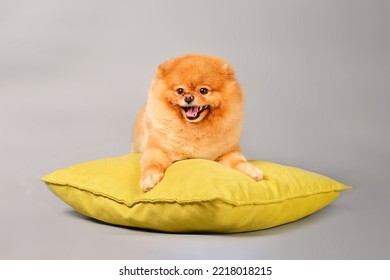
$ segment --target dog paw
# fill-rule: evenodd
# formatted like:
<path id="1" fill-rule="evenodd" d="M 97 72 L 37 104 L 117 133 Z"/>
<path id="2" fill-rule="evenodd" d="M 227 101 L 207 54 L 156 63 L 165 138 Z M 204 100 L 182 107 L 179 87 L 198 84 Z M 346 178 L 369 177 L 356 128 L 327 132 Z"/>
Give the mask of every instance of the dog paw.
<path id="1" fill-rule="evenodd" d="M 147 192 L 154 188 L 162 179 L 164 175 L 164 173 L 160 172 L 155 172 L 153 173 L 149 173 L 144 176 L 141 177 L 140 184 L 140 188 L 145 192 Z"/>
<path id="2" fill-rule="evenodd" d="M 240 163 L 237 167 L 237 171 L 238 170 L 247 175 L 253 179 L 257 181 L 259 181 L 263 179 L 263 173 L 262 171 L 251 164 L 247 162 L 242 162 L 244 163 Z"/>

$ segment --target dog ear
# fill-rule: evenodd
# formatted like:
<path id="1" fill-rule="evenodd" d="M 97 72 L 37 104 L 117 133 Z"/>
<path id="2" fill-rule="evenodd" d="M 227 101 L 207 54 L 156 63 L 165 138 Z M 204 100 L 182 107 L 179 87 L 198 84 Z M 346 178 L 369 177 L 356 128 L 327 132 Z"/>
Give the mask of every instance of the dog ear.
<path id="1" fill-rule="evenodd" d="M 226 75 L 233 76 L 234 76 L 235 73 L 233 68 L 229 63 L 225 62 L 222 66 L 222 68 Z"/>
<path id="2" fill-rule="evenodd" d="M 158 78 L 162 78 L 165 76 L 166 68 L 165 62 L 164 64 L 160 64 L 157 69 L 157 76 Z"/>
<path id="3" fill-rule="evenodd" d="M 157 77 L 160 78 L 164 78 L 169 74 L 172 69 L 172 68 L 175 64 L 174 65 L 175 61 L 171 60 L 169 60 L 159 65 L 157 69 Z"/>

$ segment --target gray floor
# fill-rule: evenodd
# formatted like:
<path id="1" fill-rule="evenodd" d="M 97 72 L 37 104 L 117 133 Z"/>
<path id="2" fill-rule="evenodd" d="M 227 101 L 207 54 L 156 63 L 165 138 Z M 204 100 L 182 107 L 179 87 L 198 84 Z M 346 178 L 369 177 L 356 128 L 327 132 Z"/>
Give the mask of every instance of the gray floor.
<path id="1" fill-rule="evenodd" d="M 287 1 L 281 5 L 278 1 L 223 1 L 200 1 L 125 1 L 121 2 L 69 1 L 2 1 L 0 23 L 0 124 L 1 184 L 3 192 L 0 198 L 0 259 L 390 259 L 390 202 L 389 174 L 390 150 L 390 94 L 390 21 L 387 14 L 390 4 L 381 1 Z M 300 167 L 332 177 L 354 187 L 325 209 L 297 222 L 267 230 L 237 234 L 168 234 L 111 226 L 81 216 L 52 194 L 38 178 L 52 171 L 83 161 L 124 154 L 129 151 L 132 124 L 141 105 L 145 102 L 148 85 L 157 65 L 167 59 L 188 52 L 208 53 L 225 57 L 235 66 L 238 77 L 246 89 L 247 98 L 242 146 L 248 158 L 266 160 Z"/>

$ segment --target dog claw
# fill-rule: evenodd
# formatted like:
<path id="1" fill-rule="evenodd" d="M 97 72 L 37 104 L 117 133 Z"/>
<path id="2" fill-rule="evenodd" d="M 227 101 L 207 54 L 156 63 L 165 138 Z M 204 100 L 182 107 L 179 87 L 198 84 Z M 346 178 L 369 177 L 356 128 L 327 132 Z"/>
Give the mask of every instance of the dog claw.
<path id="1" fill-rule="evenodd" d="M 140 188 L 145 192 L 147 192 L 153 189 L 162 179 L 164 175 L 164 173 L 160 172 L 156 172 L 154 173 L 150 173 L 145 176 L 142 177 L 140 181 Z"/>
<path id="2" fill-rule="evenodd" d="M 259 181 L 263 179 L 263 172 L 259 169 L 251 164 L 247 162 L 243 162 L 245 163 L 242 163 L 237 166 L 237 170 L 238 170 L 247 175 L 253 179 L 257 181 Z"/>

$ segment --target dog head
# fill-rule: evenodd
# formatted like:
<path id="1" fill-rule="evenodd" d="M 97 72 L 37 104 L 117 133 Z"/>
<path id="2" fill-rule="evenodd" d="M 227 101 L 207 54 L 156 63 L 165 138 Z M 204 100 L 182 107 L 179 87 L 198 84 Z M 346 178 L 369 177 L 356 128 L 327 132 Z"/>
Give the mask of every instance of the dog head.
<path id="1" fill-rule="evenodd" d="M 222 59 L 216 57 L 205 55 L 185 55 L 168 61 L 158 67 L 157 74 L 152 85 L 152 94 L 156 96 L 159 100 L 166 103 L 186 121 L 192 123 L 197 123 L 216 115 L 224 114 L 227 110 L 237 108 L 241 109 L 242 101 L 242 91 L 238 83 L 235 78 L 234 71 L 231 65 Z"/>

